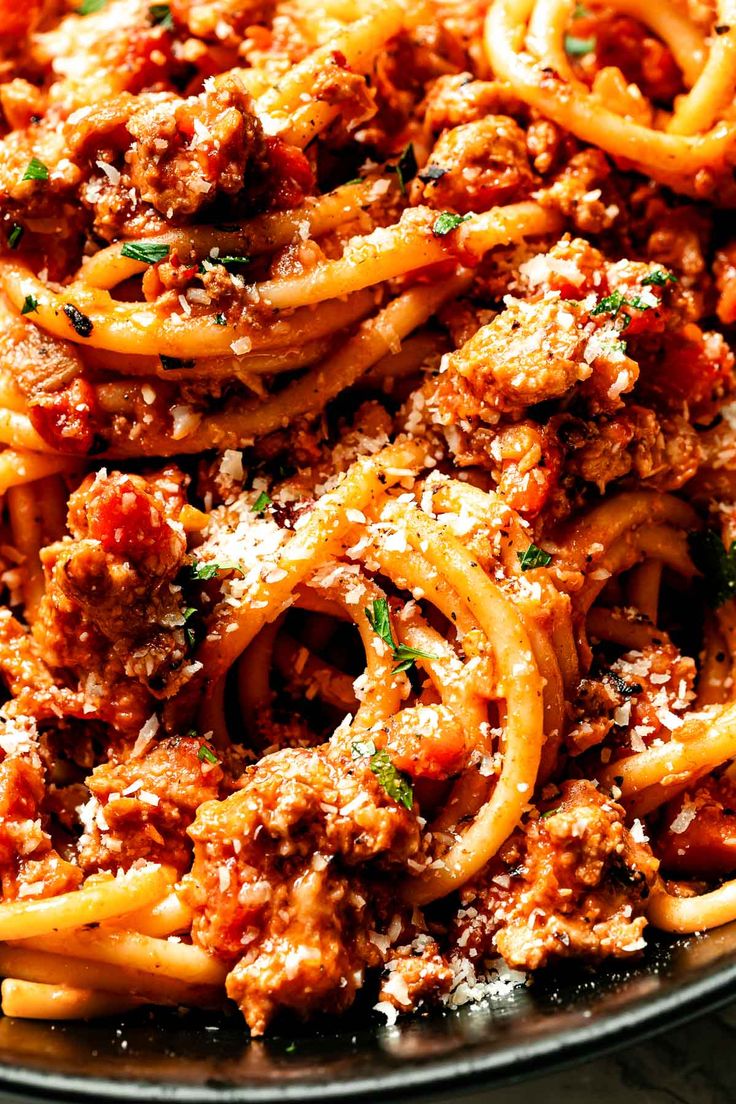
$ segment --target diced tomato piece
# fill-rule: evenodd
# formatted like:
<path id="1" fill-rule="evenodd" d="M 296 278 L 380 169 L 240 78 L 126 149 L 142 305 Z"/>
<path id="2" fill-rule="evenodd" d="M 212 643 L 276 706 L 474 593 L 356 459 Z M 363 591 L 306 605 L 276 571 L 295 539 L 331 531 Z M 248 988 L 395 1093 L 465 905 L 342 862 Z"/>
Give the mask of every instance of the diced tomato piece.
<path id="1" fill-rule="evenodd" d="M 581 68 L 589 78 L 602 69 L 612 67 L 620 69 L 629 83 L 637 84 L 647 98 L 667 104 L 682 88 L 682 79 L 680 71 L 669 48 L 651 34 L 639 21 L 624 15 L 591 13 L 572 22 L 570 32 L 576 39 L 589 40 L 595 44 L 590 53 L 583 56 Z"/>
<path id="2" fill-rule="evenodd" d="M 106 551 L 131 558 L 138 561 L 151 555 L 162 556 L 171 548 L 173 534 L 159 503 L 151 492 L 145 489 L 144 480 L 119 473 L 95 480 L 86 504 L 86 515 L 89 537 L 100 541 Z"/>
<path id="3" fill-rule="evenodd" d="M 688 324 L 680 330 L 666 335 L 656 356 L 642 356 L 639 362 L 641 369 L 638 386 L 640 393 L 653 395 L 665 406 L 676 406 L 684 402 L 688 404 L 692 416 L 697 420 L 704 420 L 713 416 L 717 399 L 729 390 L 733 379 L 734 355 L 720 335 L 715 333 L 705 334 L 696 324 Z"/>
<path id="4" fill-rule="evenodd" d="M 23 3 L 19 3 L 18 0 L 0 0 L 0 36 L 18 40 L 24 37 L 34 29 L 40 15 L 43 5 L 42 0 L 27 0 Z"/>
<path id="5" fill-rule="evenodd" d="M 407 710 L 402 720 L 398 721 L 388 733 L 385 745 L 394 767 L 414 778 L 443 780 L 458 773 L 466 763 L 468 751 L 466 736 L 461 726 L 448 711 L 440 716 L 439 723 L 421 724 L 422 708 L 415 710 Z M 376 741 L 376 747 L 382 746 L 380 736 Z"/>
<path id="6" fill-rule="evenodd" d="M 708 779 L 694 791 L 688 791 L 665 806 L 663 818 L 664 826 L 657 841 L 657 850 L 665 873 L 679 877 L 714 878 L 725 876 L 736 870 L 736 783 L 725 777 L 719 779 Z"/>
<path id="7" fill-rule="evenodd" d="M 267 157 L 269 163 L 271 188 L 268 205 L 273 208 L 284 208 L 296 206 L 302 202 L 305 196 L 314 191 L 315 179 L 310 163 L 302 150 L 278 137 L 267 137 L 265 141 Z"/>
<path id="8" fill-rule="evenodd" d="M 98 408 L 94 390 L 90 383 L 82 378 L 77 378 L 67 387 L 60 391 L 39 395 L 30 408 L 30 417 L 36 431 L 50 444 L 63 453 L 86 454 L 96 451 Z"/>

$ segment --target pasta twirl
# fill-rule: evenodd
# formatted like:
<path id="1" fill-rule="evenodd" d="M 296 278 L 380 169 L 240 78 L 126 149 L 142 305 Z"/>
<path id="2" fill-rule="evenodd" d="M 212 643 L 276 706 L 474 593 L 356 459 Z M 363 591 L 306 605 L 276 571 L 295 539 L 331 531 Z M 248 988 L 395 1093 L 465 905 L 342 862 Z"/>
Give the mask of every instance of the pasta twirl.
<path id="1" fill-rule="evenodd" d="M 732 1 L 694 6 L 656 1 L 493 0 L 486 6 L 339 0 L 148 4 L 105 0 L 65 12 L 52 3 L 13 13 L 14 41 L 3 41 L 0 98 L 0 950 L 3 1015 L 51 1020 L 128 1015 L 145 1006 L 239 1007 L 254 1036 L 299 1018 L 344 1012 L 364 986 L 384 1017 L 491 993 L 499 962 L 528 973 L 570 959 L 627 961 L 645 950 L 649 926 L 684 934 L 736 920 L 736 702 L 736 238 L 734 234 L 736 15 Z"/>

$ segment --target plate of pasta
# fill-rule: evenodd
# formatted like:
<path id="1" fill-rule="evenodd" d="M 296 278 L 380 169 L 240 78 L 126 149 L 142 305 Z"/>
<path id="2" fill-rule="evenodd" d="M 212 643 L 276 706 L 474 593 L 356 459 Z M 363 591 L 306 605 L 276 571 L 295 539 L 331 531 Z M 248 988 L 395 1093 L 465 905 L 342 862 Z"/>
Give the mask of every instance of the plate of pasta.
<path id="1" fill-rule="evenodd" d="M 736 914 L 736 15 L 733 0 L 364 0 L 0 0 L 0 1069 L 43 1092 L 30 1069 L 62 1070 L 133 1039 L 110 1074 L 178 1080 L 141 1057 L 163 1037 L 196 1081 L 214 1078 L 203 1052 L 216 1036 L 240 1063 L 224 1080 L 258 1095 L 258 1077 L 320 1092 L 396 1090 L 397 1069 L 420 1054 L 421 1077 L 454 1076 L 434 1053 L 485 1046 L 460 1072 L 483 1072 L 578 1052 L 586 1035 L 600 1046 L 725 998 L 736 968 L 729 933 Z M 326 1058 L 336 1034 L 353 1040 L 347 1074 Z M 97 1092 L 84 1078 L 63 1091 Z"/>

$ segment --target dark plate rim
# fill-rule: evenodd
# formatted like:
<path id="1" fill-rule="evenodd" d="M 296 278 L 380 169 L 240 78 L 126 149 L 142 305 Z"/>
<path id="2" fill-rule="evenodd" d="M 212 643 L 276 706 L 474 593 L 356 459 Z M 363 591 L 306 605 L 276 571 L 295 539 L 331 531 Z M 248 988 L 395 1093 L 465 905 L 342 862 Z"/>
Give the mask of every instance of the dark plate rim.
<path id="1" fill-rule="evenodd" d="M 180 1082 L 121 1079 L 98 1075 L 85 1076 L 0 1064 L 0 1098 L 16 1100 L 88 1102 L 93 1099 L 114 1102 L 168 1101 L 185 1104 L 274 1104 L 278 1101 L 327 1101 L 408 1099 L 420 1093 L 426 1101 L 452 1086 L 455 1094 L 524 1080 L 617 1050 L 634 1041 L 638 1042 L 723 1006 L 736 996 L 736 960 L 714 966 L 663 994 L 638 997 L 619 1010 L 592 1015 L 581 1023 L 478 1055 L 442 1058 L 417 1065 L 397 1065 L 396 1070 L 367 1077 L 314 1081 L 290 1081 L 271 1085 L 210 1083 L 188 1085 Z"/>

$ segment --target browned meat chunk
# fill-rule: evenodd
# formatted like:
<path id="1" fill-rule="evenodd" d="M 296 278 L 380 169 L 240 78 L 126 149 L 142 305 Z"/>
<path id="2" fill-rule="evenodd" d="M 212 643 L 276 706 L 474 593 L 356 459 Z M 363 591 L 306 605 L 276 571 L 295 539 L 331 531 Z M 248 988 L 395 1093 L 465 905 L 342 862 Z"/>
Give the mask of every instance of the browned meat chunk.
<path id="1" fill-rule="evenodd" d="M 53 896 L 76 887 L 83 877 L 78 867 L 62 859 L 54 849 L 43 822 L 42 807 L 46 793 L 43 767 L 37 751 L 35 725 L 31 719 L 17 718 L 3 723 L 0 732 L 0 793 L 0 898 L 9 899 Z"/>
<path id="2" fill-rule="evenodd" d="M 584 358 L 588 339 L 583 330 L 585 314 L 577 304 L 551 298 L 531 304 L 516 299 L 488 325 L 481 327 L 473 337 L 448 358 L 445 371 L 440 374 L 432 403 L 442 424 L 453 424 L 459 420 L 474 417 L 493 424 L 501 413 L 521 412 L 527 405 L 562 396 L 577 383 L 591 376 L 592 367 Z"/>
<path id="3" fill-rule="evenodd" d="M 509 839 L 479 885 L 462 890 L 463 908 L 458 917 L 457 942 L 464 955 L 488 955 L 494 946 L 512 968 L 538 969 L 556 958 L 579 957 L 594 959 L 631 956 L 644 947 L 645 905 L 659 865 L 647 845 L 636 843 L 624 825 L 624 810 L 587 780 L 564 782 L 557 806 Z"/>
<path id="4" fill-rule="evenodd" d="M 483 119 L 490 115 L 495 116 L 523 113 L 526 109 L 513 95 L 509 87 L 497 81 L 472 80 L 469 73 L 441 75 L 431 86 L 425 104 L 425 123 L 430 130 L 436 132 Z"/>
<path id="5" fill-rule="evenodd" d="M 291 1008 L 302 1016 L 316 1010 L 337 1012 L 349 1006 L 362 982 L 365 968 L 382 963 L 381 940 L 372 941 L 370 933 L 380 925 L 380 915 L 397 911 L 387 889 L 404 870 L 407 860 L 420 854 L 420 838 L 416 815 L 391 799 L 365 763 L 324 746 L 317 749 L 286 749 L 265 758 L 242 777 L 242 789 L 223 801 L 202 806 L 189 833 L 195 841 L 195 859 L 185 893 L 195 912 L 194 941 L 225 958 L 233 967 L 227 981 L 228 995 L 239 1003 L 253 1033 L 261 1034 L 280 1008 Z M 383 875 L 383 887 L 371 877 Z"/>
<path id="6" fill-rule="evenodd" d="M 34 633 L 52 666 L 66 667 L 79 675 L 93 699 L 88 703 L 119 727 L 140 726 L 151 711 L 149 693 L 163 695 L 170 680 L 180 678 L 188 654 L 182 594 L 174 579 L 186 561 L 186 539 L 178 518 L 183 502 L 183 475 L 172 467 L 152 478 L 102 471 L 86 479 L 69 501 L 69 525 L 72 536 L 43 549 L 42 557 L 48 584 Z M 104 702 L 95 699 L 95 689 L 101 694 L 104 686 Z"/>
<path id="7" fill-rule="evenodd" d="M 609 419 L 565 426 L 564 430 L 570 450 L 567 466 L 568 471 L 595 485 L 603 492 L 608 483 L 632 473 L 650 486 L 662 491 L 675 490 L 692 478 L 701 462 L 702 452 L 698 434 L 685 418 L 678 416 L 661 420 L 654 411 L 631 403 L 625 411 Z"/>
<path id="8" fill-rule="evenodd" d="M 523 198 L 532 187 L 533 178 L 527 155 L 525 135 L 516 122 L 508 116 L 492 115 L 455 127 L 439 139 L 421 176 L 425 179 L 423 201 L 438 209 L 450 208 L 461 213 L 483 211 L 493 206 Z"/>
<path id="9" fill-rule="evenodd" d="M 215 755 L 201 739 L 193 737 L 167 738 L 141 756 L 132 757 L 123 762 L 106 762 L 97 767 L 86 782 L 92 796 L 82 813 L 86 831 L 80 842 L 79 855 L 81 865 L 88 870 L 127 868 L 139 858 L 174 866 L 180 874 L 189 867 L 192 845 L 186 833 L 200 804 L 217 797 L 223 774 L 220 765 L 209 761 Z"/>
<path id="10" fill-rule="evenodd" d="M 407 1011 L 435 1002 L 450 991 L 454 980 L 454 971 L 440 953 L 438 944 L 429 936 L 419 934 L 411 944 L 399 948 L 387 965 L 388 975 L 382 982 L 379 994 L 380 1001 L 386 1001 L 399 1011 Z"/>
<path id="11" fill-rule="evenodd" d="M 235 196 L 263 167 L 263 136 L 260 123 L 252 110 L 252 100 L 236 76 L 231 76 L 222 80 L 217 86 L 197 97 L 182 102 L 167 98 L 138 112 L 128 121 L 127 129 L 136 140 L 129 153 L 129 169 L 132 181 L 142 198 L 169 218 L 189 218 L 220 195 Z"/>
<path id="12" fill-rule="evenodd" d="M 233 45 L 241 41 L 245 35 L 248 27 L 254 24 L 265 23 L 273 16 L 274 0 L 172 0 L 170 7 L 174 21 L 183 23 L 193 35 L 200 38 Z"/>

